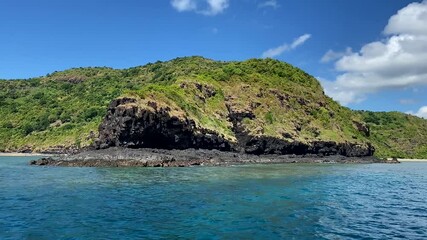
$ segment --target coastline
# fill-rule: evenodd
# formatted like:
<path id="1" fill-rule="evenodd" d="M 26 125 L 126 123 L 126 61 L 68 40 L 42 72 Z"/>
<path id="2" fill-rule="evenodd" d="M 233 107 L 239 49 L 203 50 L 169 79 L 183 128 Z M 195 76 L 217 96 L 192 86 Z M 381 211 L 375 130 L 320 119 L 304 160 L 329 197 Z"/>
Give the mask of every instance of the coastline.
<path id="1" fill-rule="evenodd" d="M 38 156 L 43 157 L 43 156 L 47 157 L 56 156 L 55 154 L 51 154 L 35 153 L 26 153 L 12 152 L 8 153 L 0 152 L 0 157 L 23 157 Z"/>
<path id="2" fill-rule="evenodd" d="M 264 164 L 287 163 L 335 163 L 356 164 L 360 163 L 364 164 L 375 163 L 400 163 L 395 160 L 390 160 L 379 159 L 373 156 L 359 157 L 348 157 L 340 155 L 321 156 L 317 155 L 259 155 L 231 152 L 227 152 L 216 150 L 194 149 L 176 150 L 154 149 L 146 148 L 140 149 L 119 148 L 115 147 L 101 150 L 91 150 L 71 155 L 59 156 L 54 158 L 50 157 L 42 158 L 38 160 L 34 160 L 30 162 L 31 165 L 46 166 L 86 167 L 179 167 L 202 166 L 226 166 L 244 164 Z"/>
<path id="3" fill-rule="evenodd" d="M 402 159 L 398 158 L 397 160 L 401 162 L 423 162 L 427 163 L 427 159 Z"/>

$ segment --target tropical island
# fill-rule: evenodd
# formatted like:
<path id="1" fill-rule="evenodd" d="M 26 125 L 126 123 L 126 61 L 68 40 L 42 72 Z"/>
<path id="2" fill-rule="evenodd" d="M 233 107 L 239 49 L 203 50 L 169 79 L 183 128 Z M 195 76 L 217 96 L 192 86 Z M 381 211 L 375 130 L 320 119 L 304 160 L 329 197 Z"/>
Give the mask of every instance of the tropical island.
<path id="1" fill-rule="evenodd" d="M 76 158 L 88 150 L 99 152 L 91 157 L 100 159 L 99 155 L 111 155 L 119 149 L 130 151 L 125 157 L 133 159 L 135 149 L 151 149 L 147 155 L 159 155 L 159 149 L 178 151 L 173 154 L 185 158 L 196 154 L 183 154 L 178 150 L 199 149 L 206 158 L 206 150 L 216 150 L 214 155 L 242 153 L 247 160 L 253 155 L 265 157 L 259 161 L 271 161 L 279 155 L 286 159 L 281 162 L 293 162 L 295 157 L 330 156 L 352 158 L 370 157 L 427 158 L 427 120 L 399 112 L 383 112 L 355 111 L 342 106 L 325 94 L 319 81 L 305 72 L 284 62 L 271 59 L 252 59 L 240 62 L 235 61 L 227 62 L 210 60 L 202 57 L 185 57 L 122 70 L 103 67 L 70 69 L 27 80 L 0 80 L 0 140 L 0 152 L 68 153 Z M 146 152 L 140 156 L 147 158 Z M 175 158 L 170 156 L 167 161 Z"/>

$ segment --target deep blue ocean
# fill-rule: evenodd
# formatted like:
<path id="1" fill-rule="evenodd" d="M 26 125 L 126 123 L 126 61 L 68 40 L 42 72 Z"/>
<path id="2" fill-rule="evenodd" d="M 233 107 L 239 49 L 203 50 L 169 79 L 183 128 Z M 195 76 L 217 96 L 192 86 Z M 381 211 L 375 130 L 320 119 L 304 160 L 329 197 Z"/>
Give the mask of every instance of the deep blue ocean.
<path id="1" fill-rule="evenodd" d="M 328 164 L 300 164 L 254 165 L 222 167 L 164 168 L 78 168 L 29 166 L 27 162 L 35 157 L 0 157 L 0 239 L 199 239 L 427 239 L 427 163 L 410 162 L 392 165 L 384 164 L 365 164 L 350 165 Z"/>

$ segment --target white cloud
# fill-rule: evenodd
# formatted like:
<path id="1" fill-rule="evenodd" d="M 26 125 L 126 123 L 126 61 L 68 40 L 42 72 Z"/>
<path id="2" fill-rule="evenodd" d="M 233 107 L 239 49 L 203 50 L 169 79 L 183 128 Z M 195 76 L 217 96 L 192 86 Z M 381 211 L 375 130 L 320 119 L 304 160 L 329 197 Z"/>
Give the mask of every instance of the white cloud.
<path id="1" fill-rule="evenodd" d="M 284 52 L 290 49 L 289 45 L 288 44 L 284 44 L 280 46 L 275 48 L 269 49 L 262 54 L 262 58 L 272 58 L 280 55 Z"/>
<path id="2" fill-rule="evenodd" d="M 427 119 L 427 106 L 424 106 L 422 107 L 415 113 L 411 111 L 407 112 L 407 114 L 409 114 L 417 116 L 421 118 Z"/>
<path id="3" fill-rule="evenodd" d="M 176 10 L 180 12 L 187 11 L 191 11 L 196 9 L 197 5 L 196 6 L 196 1 L 192 0 L 172 0 L 171 3 L 171 4 Z"/>
<path id="4" fill-rule="evenodd" d="M 340 102 L 341 104 L 346 105 L 350 104 L 351 103 L 358 103 L 364 101 L 366 98 L 366 96 L 361 94 L 357 91 L 352 90 L 335 83 L 336 82 L 328 81 L 320 78 L 316 78 L 320 81 L 325 91 L 325 94 Z"/>
<path id="5" fill-rule="evenodd" d="M 332 50 L 331 49 L 327 51 L 321 59 L 320 61 L 323 63 L 325 63 L 329 62 L 334 61 L 345 56 L 347 56 L 353 54 L 352 49 L 349 47 L 348 46 L 345 50 L 345 51 L 340 52 L 336 52 Z"/>
<path id="6" fill-rule="evenodd" d="M 422 3 L 411 3 L 406 7 L 398 11 L 398 13 L 390 18 L 386 27 L 384 31 L 385 34 L 404 34 L 423 35 L 427 35 L 427 29 L 426 25 L 427 19 L 427 9 L 426 7 L 427 1 L 423 1 Z"/>
<path id="7" fill-rule="evenodd" d="M 359 52 L 349 54 L 338 59 L 335 65 L 336 70 L 343 72 L 333 82 L 322 81 L 326 93 L 343 104 L 354 103 L 360 101 L 370 94 L 387 89 L 403 89 L 409 87 L 414 87 L 420 85 L 427 85 L 427 0 L 420 3 L 413 3 L 402 9 L 395 15 L 391 17 L 388 24 L 385 28 L 384 33 L 389 34 L 386 38 L 381 41 L 372 42 L 365 45 L 361 48 Z"/>
<path id="8" fill-rule="evenodd" d="M 209 16 L 213 16 L 221 13 L 226 9 L 229 7 L 229 0 L 171 0 L 171 4 L 176 10 L 180 12 L 189 11 L 193 11 L 199 14 L 201 14 Z"/>
<path id="9" fill-rule="evenodd" d="M 229 0 L 207 0 L 209 7 L 207 10 L 203 11 L 205 15 L 215 15 L 221 13 L 227 8 L 229 7 Z"/>
<path id="10" fill-rule="evenodd" d="M 294 49 L 301 45 L 311 37 L 311 35 L 309 34 L 305 34 L 295 39 L 291 44 L 291 45 L 285 43 L 275 48 L 268 49 L 267 51 L 263 52 L 262 57 L 263 58 L 273 58 L 278 56 L 282 54 L 283 52 Z"/>
<path id="11" fill-rule="evenodd" d="M 271 7 L 272 8 L 276 9 L 280 7 L 280 6 L 277 1 L 277 0 L 267 0 L 269 1 L 265 1 L 259 4 L 258 7 L 263 8 Z"/>
<path id="12" fill-rule="evenodd" d="M 417 102 L 417 100 L 415 99 L 400 99 L 399 102 L 400 104 L 405 105 L 409 105 L 416 104 Z"/>
<path id="13" fill-rule="evenodd" d="M 291 45 L 291 49 L 293 49 L 301 45 L 311 37 L 311 35 L 309 34 L 305 34 L 301 36 L 296 39 L 295 39 Z"/>

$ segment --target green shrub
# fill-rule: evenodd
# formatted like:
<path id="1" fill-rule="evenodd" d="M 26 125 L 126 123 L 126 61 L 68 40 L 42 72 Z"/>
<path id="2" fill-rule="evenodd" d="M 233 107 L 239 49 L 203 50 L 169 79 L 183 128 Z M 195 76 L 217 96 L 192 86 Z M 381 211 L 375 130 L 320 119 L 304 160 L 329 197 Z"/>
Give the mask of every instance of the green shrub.
<path id="1" fill-rule="evenodd" d="M 273 113 L 269 111 L 269 112 L 266 113 L 265 118 L 266 122 L 269 124 L 273 124 L 275 120 L 274 117 Z"/>

